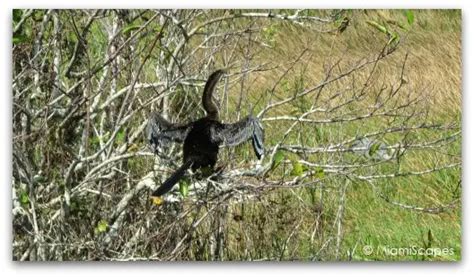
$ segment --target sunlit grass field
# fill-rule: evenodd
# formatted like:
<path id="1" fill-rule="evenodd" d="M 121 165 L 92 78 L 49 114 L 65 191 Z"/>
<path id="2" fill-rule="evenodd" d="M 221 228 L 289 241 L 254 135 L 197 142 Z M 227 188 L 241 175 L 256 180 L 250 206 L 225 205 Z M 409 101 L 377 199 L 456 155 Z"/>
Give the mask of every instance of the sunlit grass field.
<path id="1" fill-rule="evenodd" d="M 461 203 L 454 208 L 438 214 L 433 214 L 407 209 L 388 203 L 378 196 L 368 184 L 353 182 L 346 188 L 342 246 L 339 254 L 329 250 L 321 252 L 325 244 L 335 244 L 328 237 L 338 231 L 334 221 L 340 199 L 338 193 L 346 180 L 342 178 L 327 178 L 324 185 L 327 189 L 306 188 L 284 189 L 266 195 L 262 201 L 247 206 L 235 205 L 229 215 L 245 215 L 237 221 L 229 219 L 229 258 L 234 259 L 283 259 L 290 260 L 305 257 L 309 260 L 372 260 L 381 261 L 402 260 L 457 261 L 461 259 Z M 430 116 L 434 122 L 461 122 L 461 12 L 448 10 L 420 10 L 414 12 L 415 20 L 398 50 L 385 61 L 376 81 L 383 83 L 397 77 L 393 72 L 401 63 L 407 53 L 406 77 L 410 90 L 416 93 L 429 92 Z M 370 10 L 365 12 L 355 13 L 352 25 L 342 35 L 329 35 L 307 32 L 296 26 L 279 22 L 267 27 L 272 29 L 271 38 L 275 51 L 269 50 L 261 55 L 261 59 L 271 59 L 291 62 L 296 54 L 308 48 L 310 59 L 304 69 L 296 70 L 296 75 L 304 72 L 305 82 L 317 82 L 322 78 L 325 64 L 342 57 L 346 62 L 355 60 L 375 50 L 376 44 L 371 42 L 378 36 L 364 23 L 368 20 L 404 21 L 403 11 Z M 458 168 L 452 168 L 415 178 L 404 177 L 382 182 L 379 187 L 383 193 L 400 202 L 422 207 L 430 207 L 448 203 L 461 194 L 460 180 L 462 171 Z M 306 130 L 308 144 L 318 145 L 330 142 L 332 136 L 350 135 L 361 129 L 376 130 L 379 124 L 376 119 L 361 127 L 359 122 L 347 123 L 343 126 L 320 125 L 317 137 L 314 129 Z M 422 153 L 414 151 L 402 166 L 415 170 L 421 170 L 441 160 L 437 153 Z M 250 98 L 258 99 L 258 93 L 268 87 L 275 75 L 270 75 L 253 80 Z M 399 248 L 430 248 L 446 249 L 443 254 L 431 255 L 418 255 L 400 252 Z M 278 140 L 276 135 L 287 127 L 269 123 L 266 127 L 269 145 Z M 461 144 L 459 139 L 444 151 L 461 160 Z M 249 248 L 255 250 L 249 254 L 239 251 L 250 243 L 259 243 Z M 297 85 L 297 79 L 288 85 L 292 91 Z M 289 109 L 279 109 L 275 114 L 285 114 Z M 243 150 L 245 156 L 252 156 L 248 150 Z M 280 92 L 285 94 L 285 87 Z"/>
<path id="2" fill-rule="evenodd" d="M 158 11 L 132 12 L 104 11 L 87 26 L 87 13 L 71 11 L 55 13 L 37 46 L 34 37 L 42 21 L 49 22 L 43 11 L 36 11 L 25 22 L 14 46 L 15 91 L 14 146 L 39 167 L 32 176 L 42 180 L 28 195 L 26 185 L 14 174 L 19 210 L 29 211 L 36 204 L 41 232 L 35 230 L 35 236 L 44 235 L 44 245 L 50 253 L 47 259 L 200 260 L 265 261 L 284 260 L 315 261 L 460 261 L 462 245 L 461 164 L 462 70 L 462 14 L 459 10 L 347 10 L 342 11 L 310 10 L 306 14 L 328 18 L 335 14 L 349 20 L 345 29 L 339 20 L 331 23 L 302 25 L 274 18 L 234 17 L 232 22 L 212 23 L 186 42 L 186 50 L 195 49 L 184 64 L 186 68 L 168 74 L 184 83 L 161 90 L 161 85 L 149 85 L 166 79 L 157 72 L 172 62 L 171 53 L 182 35 L 174 22 L 152 20 Z M 151 189 L 163 181 L 181 162 L 181 145 L 164 149 L 172 156 L 161 158 L 150 153 L 145 139 L 133 137 L 133 131 L 139 132 L 152 110 L 166 113 L 173 122 L 189 122 L 205 115 L 200 103 L 206 71 L 228 66 L 228 75 L 220 81 L 214 96 L 223 122 L 234 122 L 249 114 L 255 115 L 275 103 L 314 87 L 333 76 L 345 75 L 309 93 L 268 110 L 261 118 L 265 131 L 266 156 L 258 163 L 250 144 L 220 150 L 217 166 L 227 173 L 235 169 L 249 170 L 263 164 L 272 166 L 263 176 L 249 174 L 223 180 L 232 185 L 245 185 L 230 198 L 208 199 L 179 196 L 182 201 L 155 207 L 149 199 Z M 55 82 L 65 89 L 85 81 L 56 104 L 75 115 L 73 92 L 78 98 L 89 96 L 98 111 L 89 114 L 89 107 L 78 105 L 81 115 L 69 129 L 66 119 L 56 122 L 55 115 L 33 118 L 32 131 L 22 127 L 21 107 L 25 102 L 48 115 L 51 97 L 49 89 Z M 339 143 L 340 149 L 350 147 L 345 141 L 401 125 L 402 132 L 385 131 L 375 138 L 401 152 L 401 142 L 414 147 L 402 155 L 381 162 L 348 149 L 338 152 L 323 151 Z M 14 259 L 29 259 L 30 250 L 39 248 L 31 230 L 23 226 L 26 216 L 18 213 L 14 219 Z M 116 21 L 122 23 L 115 34 L 124 47 L 117 60 L 109 64 L 118 70 L 109 69 L 107 60 L 112 43 L 110 28 Z M 176 12 L 185 19 L 197 15 L 187 28 L 213 17 L 235 15 L 236 11 Z M 76 30 L 76 20 L 84 32 L 85 49 L 76 62 L 73 58 L 80 46 L 77 34 L 72 31 L 55 34 L 55 30 Z M 387 30 L 397 30 L 399 42 L 394 52 L 387 55 Z M 37 47 L 41 49 L 43 72 L 36 72 L 30 54 Z M 74 159 L 91 156 L 67 181 L 63 176 L 75 168 Z M 151 47 L 163 25 L 168 28 L 161 39 L 169 44 Z M 346 74 L 347 69 L 378 56 L 383 58 Z M 70 59 L 78 76 L 62 77 Z M 110 234 L 115 223 L 118 231 L 104 247 L 101 240 Z M 216 45 L 203 43 L 203 36 L 215 34 Z M 321 150 L 313 153 L 298 152 L 294 145 Z M 66 197 L 68 210 L 63 219 L 62 203 Z M 151 184 L 143 185 L 145 177 L 154 173 Z M 403 131 L 419 124 L 424 124 L 413 132 Z M 134 81 L 144 86 L 129 90 Z M 401 89 L 393 94 L 389 91 L 398 84 Z M 313 109 L 310 115 L 299 121 L 305 113 Z M 175 76 L 194 77 L 183 81 Z M 40 143 L 30 144 L 31 138 L 36 138 Z M 246 32 L 231 33 L 242 27 Z M 402 104 L 419 98 L 415 104 Z M 292 14 L 294 10 L 274 12 Z M 123 201 L 122 210 L 115 214 Z M 57 80 L 53 68 L 59 72 Z M 430 125 L 443 127 L 422 128 Z M 441 165 L 450 165 L 435 171 Z"/>

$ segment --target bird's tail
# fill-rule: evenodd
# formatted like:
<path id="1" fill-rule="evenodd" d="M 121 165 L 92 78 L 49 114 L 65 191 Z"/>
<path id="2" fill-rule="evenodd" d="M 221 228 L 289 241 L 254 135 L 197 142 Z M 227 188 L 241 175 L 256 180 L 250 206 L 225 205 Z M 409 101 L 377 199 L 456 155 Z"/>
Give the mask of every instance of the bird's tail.
<path id="1" fill-rule="evenodd" d="M 186 170 L 190 168 L 192 164 L 192 161 L 187 161 L 172 174 L 158 189 L 154 191 L 152 195 L 153 197 L 157 197 L 161 196 L 171 190 L 176 183 L 182 178 L 186 171 Z"/>

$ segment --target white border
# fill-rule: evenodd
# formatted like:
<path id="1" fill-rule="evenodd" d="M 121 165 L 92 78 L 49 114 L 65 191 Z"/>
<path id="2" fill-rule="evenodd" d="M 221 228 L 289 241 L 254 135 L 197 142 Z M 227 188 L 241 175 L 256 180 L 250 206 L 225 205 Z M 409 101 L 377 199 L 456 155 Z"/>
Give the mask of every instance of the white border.
<path id="1" fill-rule="evenodd" d="M 238 276 L 256 276 L 264 274 L 286 276 L 335 276 L 344 275 L 353 277 L 370 275 L 387 276 L 444 276 L 474 271 L 472 239 L 472 207 L 471 200 L 473 172 L 469 170 L 472 164 L 473 148 L 466 143 L 472 140 L 473 104 L 470 74 L 470 69 L 473 63 L 472 46 L 473 21 L 470 17 L 474 14 L 472 1 L 410 0 L 383 1 L 367 0 L 352 0 L 348 1 L 336 0 L 318 2 L 301 0 L 235 0 L 213 1 L 209 0 L 197 1 L 189 0 L 164 2 L 136 0 L 83 0 L 77 3 L 61 0 L 42 0 L 30 1 L 20 0 L 9 2 L 2 0 L 0 4 L 0 32 L 2 40 L 0 54 L 1 71 L 0 80 L 3 90 L 0 94 L 1 115 L 0 124 L 1 181 L 2 213 L 0 226 L 1 262 L 0 272 L 9 275 L 34 277 L 43 276 L 82 276 L 129 276 L 133 274 L 137 277 L 187 275 L 192 277 L 233 275 Z M 109 263 L 103 262 L 91 263 L 15 263 L 11 261 L 12 238 L 11 225 L 11 197 L 10 193 L 11 173 L 11 8 L 42 8 L 303 8 L 463 8 L 463 170 L 463 219 L 462 262 L 458 263 L 290 263 L 139 263 Z"/>

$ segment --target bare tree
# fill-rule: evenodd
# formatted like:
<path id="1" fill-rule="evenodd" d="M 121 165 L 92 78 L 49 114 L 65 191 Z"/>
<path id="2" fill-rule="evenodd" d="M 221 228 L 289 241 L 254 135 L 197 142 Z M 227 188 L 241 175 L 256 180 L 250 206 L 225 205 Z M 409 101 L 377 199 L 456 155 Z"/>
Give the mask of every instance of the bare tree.
<path id="1" fill-rule="evenodd" d="M 389 61 L 397 68 L 384 80 L 380 80 L 379 70 L 387 65 L 392 54 L 398 51 L 398 41 L 382 38 L 374 44 L 374 51 L 361 57 L 335 55 L 324 64 L 324 71 L 317 82 L 308 81 L 307 70 L 311 66 L 309 49 L 289 54 L 291 62 L 263 59 L 260 54 L 272 46 L 270 24 L 277 23 L 330 36 L 343 35 L 342 24 L 349 22 L 343 11 L 324 11 L 317 14 L 305 11 L 156 10 L 21 10 L 14 21 L 13 36 L 21 40 L 13 43 L 13 259 L 18 260 L 271 260 L 298 257 L 288 251 L 292 238 L 300 232 L 303 221 L 294 221 L 285 241 L 272 246 L 278 251 L 271 255 L 259 253 L 256 249 L 264 244 L 257 235 L 237 243 L 228 237 L 243 215 L 230 212 L 237 206 L 242 213 L 271 192 L 282 191 L 293 193 L 293 188 L 308 187 L 320 192 L 311 241 L 318 239 L 316 255 L 307 259 L 340 259 L 344 228 L 344 208 L 347 188 L 352 185 L 367 184 L 384 201 L 394 206 L 421 212 L 439 213 L 458 205 L 459 195 L 443 205 L 427 207 L 397 201 L 384 191 L 384 186 L 401 178 L 415 178 L 436 172 L 460 167 L 460 157 L 444 151 L 445 147 L 460 138 L 460 124 L 455 122 L 437 122 L 430 116 L 429 91 L 413 91 L 406 80 L 407 53 L 402 60 Z M 218 103 L 224 121 L 229 122 L 251 113 L 260 118 L 266 129 L 266 157 L 261 163 L 249 159 L 243 147 L 223 152 L 223 169 L 203 179 L 191 176 L 188 196 L 175 190 L 163 206 L 152 205 L 149 195 L 179 165 L 181 148 L 178 144 L 163 148 L 156 157 L 148 148 L 142 134 L 150 111 L 158 111 L 171 122 L 188 122 L 203 114 L 200 99 L 205 80 L 212 70 L 229 67 L 231 74 L 218 86 Z M 317 236 L 322 229 L 322 216 L 328 192 L 337 195 L 337 212 L 327 228 L 335 231 L 326 236 Z M 412 170 L 403 163 L 422 152 L 436 153 L 440 158 L 425 170 Z M 266 91 L 258 91 L 252 86 L 261 78 L 266 78 Z M 271 209 L 270 202 L 264 201 L 264 209 Z"/>

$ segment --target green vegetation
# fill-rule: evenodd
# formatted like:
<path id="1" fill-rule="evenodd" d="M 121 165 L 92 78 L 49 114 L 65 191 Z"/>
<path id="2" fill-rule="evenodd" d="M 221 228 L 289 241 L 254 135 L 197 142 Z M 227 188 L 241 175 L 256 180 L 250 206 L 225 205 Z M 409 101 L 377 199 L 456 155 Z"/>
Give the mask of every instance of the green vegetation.
<path id="1" fill-rule="evenodd" d="M 13 73 L 13 260 L 202 260 L 407 261 L 459 261 L 461 257 L 461 10 L 455 10 L 224 10 L 200 11 L 40 10 L 13 10 Z M 180 145 L 165 146 L 161 158 L 156 158 L 147 148 L 141 132 L 150 110 L 159 110 L 174 122 L 186 122 L 204 115 L 200 100 L 203 83 L 211 71 L 226 66 L 230 73 L 219 85 L 215 101 L 225 122 L 232 122 L 250 113 L 261 116 L 265 131 L 266 156 L 258 167 L 250 145 L 220 151 L 217 176 L 200 172 L 181 181 L 173 200 L 154 206 L 149 194 L 181 163 Z"/>

